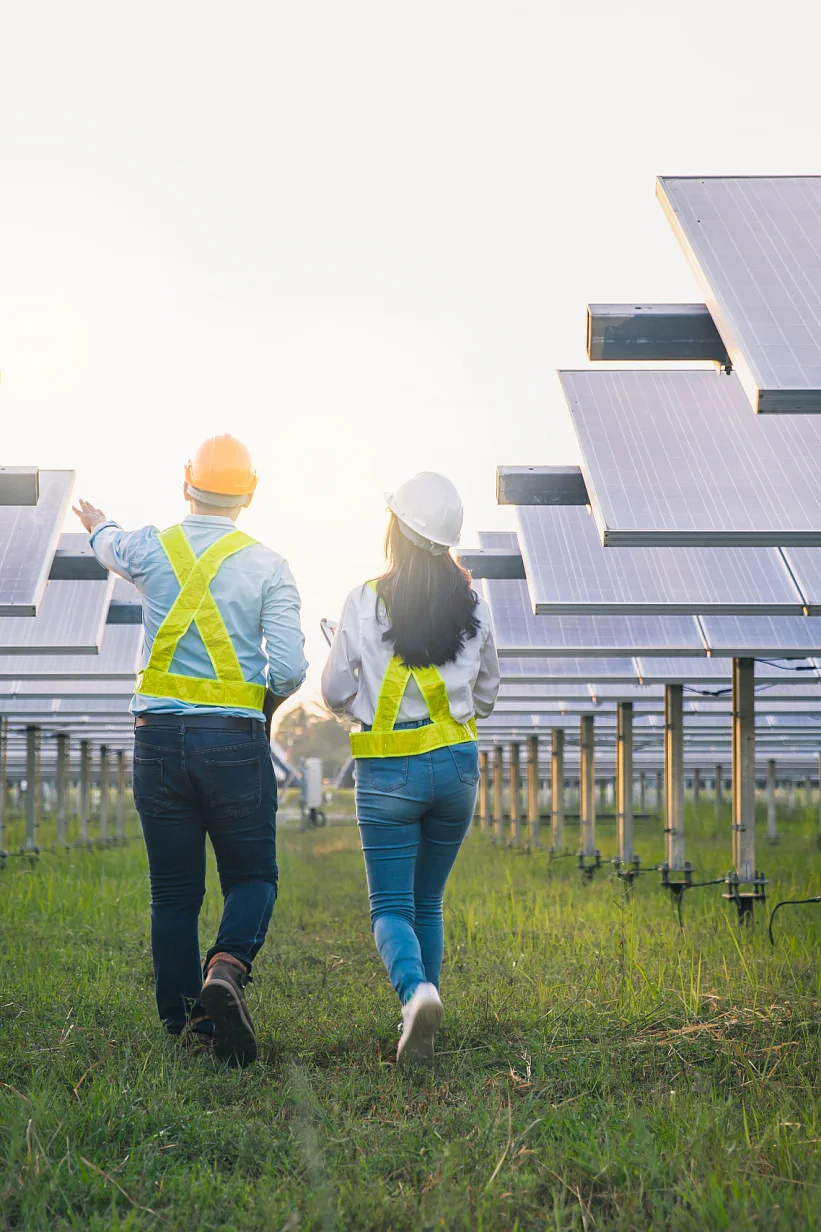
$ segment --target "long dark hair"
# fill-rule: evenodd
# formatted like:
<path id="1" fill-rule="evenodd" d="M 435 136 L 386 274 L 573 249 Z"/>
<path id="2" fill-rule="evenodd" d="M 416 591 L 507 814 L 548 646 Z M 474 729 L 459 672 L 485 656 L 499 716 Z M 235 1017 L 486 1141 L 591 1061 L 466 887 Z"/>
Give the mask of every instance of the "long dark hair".
<path id="1" fill-rule="evenodd" d="M 396 516 L 392 514 L 386 535 L 385 549 L 389 569 L 376 581 L 377 615 L 383 610 L 389 623 L 382 639 L 393 644 L 395 654 L 409 667 L 440 666 L 455 660 L 467 641 L 475 637 L 480 628 L 475 613 L 479 598 L 471 587 L 470 574 L 457 563 L 449 552 L 436 556 L 411 541 L 403 534 Z"/>

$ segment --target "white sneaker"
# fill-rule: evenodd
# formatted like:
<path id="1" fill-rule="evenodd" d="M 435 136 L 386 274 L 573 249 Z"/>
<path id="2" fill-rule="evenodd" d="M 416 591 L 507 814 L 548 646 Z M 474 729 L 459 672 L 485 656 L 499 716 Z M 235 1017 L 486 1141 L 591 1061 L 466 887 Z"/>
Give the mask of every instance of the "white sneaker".
<path id="1" fill-rule="evenodd" d="M 401 1065 L 408 1061 L 431 1061 L 434 1054 L 434 1036 L 443 1019 L 443 1007 L 436 987 L 430 983 L 424 983 L 419 986 L 402 1010 L 402 1032 L 397 1051 L 397 1063 Z"/>

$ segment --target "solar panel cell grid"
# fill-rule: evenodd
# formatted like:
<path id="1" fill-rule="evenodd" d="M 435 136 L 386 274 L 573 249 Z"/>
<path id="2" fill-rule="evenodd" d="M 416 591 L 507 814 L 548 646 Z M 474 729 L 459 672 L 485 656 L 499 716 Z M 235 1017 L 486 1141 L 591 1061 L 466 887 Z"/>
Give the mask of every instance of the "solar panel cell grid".
<path id="1" fill-rule="evenodd" d="M 117 625 L 105 625 L 98 654 L 26 654 L 0 655 L 0 680 L 26 679 L 30 680 L 111 679 L 132 682 L 139 665 L 143 642 L 143 632 L 141 626 Z M 52 583 L 50 585 L 78 585 L 73 583 Z M 0 632 L 5 622 L 0 622 Z"/>
<path id="2" fill-rule="evenodd" d="M 96 654 L 101 643 L 113 587 L 113 576 L 107 581 L 56 581 L 48 583 L 36 617 L 23 616 L 0 619 L 0 655 L 63 654 Z"/>
<path id="3" fill-rule="evenodd" d="M 583 506 L 553 507 L 524 506 L 517 509 L 519 536 L 529 590 L 537 614 L 581 612 L 730 613 L 802 614 L 803 600 L 778 548 L 673 548 L 625 547 L 616 552 L 603 547 L 590 512 Z M 821 550 L 806 549 L 814 554 L 821 574 Z"/>
<path id="4" fill-rule="evenodd" d="M 605 544 L 624 546 L 821 546 L 821 488 L 817 476 L 817 460 L 821 455 L 821 422 L 815 417 L 752 417 L 737 378 L 708 372 L 588 371 L 559 373 L 583 457 L 582 469 L 600 536 Z"/>
<path id="5" fill-rule="evenodd" d="M 60 528 L 68 508 L 74 480 L 74 472 L 66 470 L 43 470 L 39 472 L 40 491 L 37 505 L 24 507 L 0 505 L 0 616 L 34 616 L 44 593 L 54 553 L 59 540 Z"/>
<path id="6" fill-rule="evenodd" d="M 658 182 L 657 194 L 704 290 L 707 303 L 752 407 L 763 412 L 821 412 L 821 177 L 769 177 L 687 178 L 661 177 Z"/>

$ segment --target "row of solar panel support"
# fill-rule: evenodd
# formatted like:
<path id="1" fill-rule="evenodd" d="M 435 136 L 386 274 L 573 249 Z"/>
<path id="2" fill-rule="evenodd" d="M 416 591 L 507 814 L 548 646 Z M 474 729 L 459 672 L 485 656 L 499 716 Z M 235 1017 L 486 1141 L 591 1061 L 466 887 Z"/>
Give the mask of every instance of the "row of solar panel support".
<path id="1" fill-rule="evenodd" d="M 4 867 L 10 854 L 37 857 L 41 850 L 39 835 L 45 792 L 48 791 L 50 805 L 53 785 L 53 809 L 55 824 L 54 845 L 55 849 L 125 842 L 126 797 L 128 780 L 125 749 L 100 745 L 95 775 L 91 740 L 81 739 L 79 743 L 80 757 L 77 779 L 72 779 L 69 733 L 56 734 L 57 751 L 54 784 L 45 782 L 41 773 L 42 730 L 35 725 L 25 728 L 25 779 L 11 786 L 8 775 L 8 720 L 0 717 L 0 867 Z M 23 842 L 13 853 L 5 849 L 13 794 L 23 802 L 25 829 Z M 97 833 L 91 835 L 92 797 L 95 779 L 99 797 L 96 811 Z M 69 819 L 76 815 L 77 831 L 72 842 L 69 838 Z M 71 795 L 76 793 L 76 810 L 71 810 Z"/>
<path id="2" fill-rule="evenodd" d="M 727 896 L 737 904 L 740 916 L 748 916 L 754 902 L 764 902 L 766 882 L 755 861 L 755 796 L 754 661 L 734 658 L 732 685 L 732 871 L 724 881 L 729 886 Z M 685 859 L 684 828 L 684 739 L 683 688 L 679 683 L 665 686 L 665 828 L 666 854 L 663 883 L 680 899 L 685 889 L 694 888 L 691 864 Z M 640 869 L 633 843 L 634 801 L 632 702 L 619 702 L 617 708 L 616 814 L 619 851 L 616 867 L 629 885 Z M 582 842 L 578 864 L 586 880 L 602 864 L 596 843 L 594 716 L 584 715 L 580 721 L 579 805 Z M 551 768 L 551 851 L 555 856 L 564 852 L 565 788 L 564 773 L 564 731 L 552 731 Z M 539 786 L 538 735 L 527 736 L 527 807 L 528 847 L 539 847 Z M 511 742 L 509 764 L 511 842 L 521 843 L 519 742 Z M 504 750 L 497 744 L 493 758 L 493 802 L 494 838 L 503 840 Z M 483 752 L 480 763 L 479 819 L 484 829 L 489 828 L 490 768 L 488 753 Z M 777 841 L 775 809 L 775 761 L 770 759 L 767 776 L 768 839 Z"/>

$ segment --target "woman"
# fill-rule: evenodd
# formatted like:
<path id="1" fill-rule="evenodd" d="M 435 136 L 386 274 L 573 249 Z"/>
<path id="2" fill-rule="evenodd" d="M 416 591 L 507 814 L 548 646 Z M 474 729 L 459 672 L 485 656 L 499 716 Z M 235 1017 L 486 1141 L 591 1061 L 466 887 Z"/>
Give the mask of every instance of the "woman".
<path id="1" fill-rule="evenodd" d="M 387 571 L 376 580 L 355 588 L 348 596 L 321 681 L 326 705 L 361 722 L 363 730 L 350 738 L 356 763 L 356 808 L 367 872 L 372 926 L 378 950 L 403 1006 L 398 1062 L 433 1057 L 433 1037 L 444 1015 L 438 987 L 444 945 L 442 903 L 446 881 L 473 817 L 479 775 L 475 720 L 492 712 L 499 686 L 499 670 L 488 609 L 471 588 L 470 576 L 447 551 L 458 543 L 463 519 L 462 503 L 453 484 L 442 475 L 423 471 L 386 497 L 391 516 L 386 538 Z"/>

